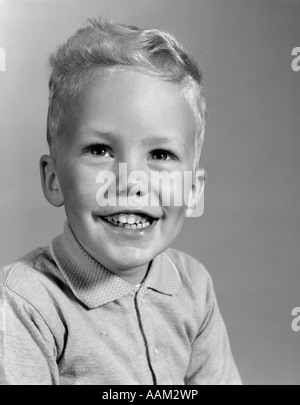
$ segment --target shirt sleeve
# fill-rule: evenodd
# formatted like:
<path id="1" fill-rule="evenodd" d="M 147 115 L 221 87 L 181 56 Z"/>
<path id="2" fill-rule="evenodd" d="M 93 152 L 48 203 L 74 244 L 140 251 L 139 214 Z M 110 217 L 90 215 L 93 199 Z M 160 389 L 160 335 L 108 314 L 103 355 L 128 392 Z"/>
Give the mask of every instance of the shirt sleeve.
<path id="1" fill-rule="evenodd" d="M 0 286 L 0 385 L 58 385 L 58 372 L 56 360 L 56 347 L 53 335 L 41 316 L 31 304 L 17 294 L 6 287 Z"/>
<path id="2" fill-rule="evenodd" d="M 228 336 L 225 325 L 220 312 L 212 283 L 211 277 L 207 274 L 208 278 L 208 284 L 206 300 L 206 313 L 198 334 L 192 345 L 191 361 L 186 376 L 185 384 L 189 385 L 243 385 L 232 355 Z"/>

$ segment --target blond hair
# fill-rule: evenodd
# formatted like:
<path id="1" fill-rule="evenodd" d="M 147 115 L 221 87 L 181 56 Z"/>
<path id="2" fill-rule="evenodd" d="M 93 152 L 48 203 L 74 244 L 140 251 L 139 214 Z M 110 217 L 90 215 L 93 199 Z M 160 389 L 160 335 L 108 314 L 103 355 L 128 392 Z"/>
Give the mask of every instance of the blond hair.
<path id="1" fill-rule="evenodd" d="M 55 160 L 59 143 L 59 137 L 63 127 L 69 103 L 78 97 L 87 84 L 94 72 L 100 69 L 133 69 L 180 85 L 181 92 L 190 105 L 196 119 L 197 127 L 195 138 L 195 154 L 194 169 L 198 169 L 204 137 L 206 118 L 206 106 L 202 80 L 202 75 L 195 62 L 171 34 L 154 29 L 140 29 L 136 27 L 108 21 L 101 18 L 88 19 L 86 25 L 80 29 L 63 44 L 56 51 L 50 58 L 50 64 L 52 68 L 52 72 L 49 82 L 49 103 L 47 125 L 47 139 L 51 154 Z"/>

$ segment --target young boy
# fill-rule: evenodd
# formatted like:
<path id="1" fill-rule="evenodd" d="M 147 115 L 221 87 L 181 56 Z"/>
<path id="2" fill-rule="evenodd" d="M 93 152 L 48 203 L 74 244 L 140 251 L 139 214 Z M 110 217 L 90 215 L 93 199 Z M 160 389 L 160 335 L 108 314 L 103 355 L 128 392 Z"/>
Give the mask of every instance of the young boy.
<path id="1" fill-rule="evenodd" d="M 169 247 L 181 231 L 186 215 L 193 209 L 203 187 L 204 177 L 198 169 L 205 124 L 205 104 L 200 73 L 195 63 L 171 35 L 155 30 L 143 30 L 94 18 L 60 47 L 50 60 L 53 69 L 49 85 L 50 90 L 47 135 L 51 156 L 42 156 L 40 163 L 43 191 L 47 200 L 56 207 L 64 205 L 67 217 L 64 233 L 54 239 L 49 247 L 37 249 L 0 272 L 1 344 L 0 379 L 3 384 L 44 384 L 61 385 L 84 384 L 176 384 L 197 385 L 242 383 L 231 353 L 226 329 L 219 311 L 210 276 L 198 261 L 186 254 Z M 180 181 L 161 187 L 150 177 L 154 172 L 161 173 L 193 173 L 193 182 L 186 195 L 196 198 L 186 200 L 180 205 L 163 203 L 165 196 L 173 197 L 181 193 Z M 115 181 L 100 183 L 102 174 L 114 174 Z M 135 172 L 144 174 L 140 182 L 129 175 Z M 147 195 L 152 203 L 146 204 Z"/>

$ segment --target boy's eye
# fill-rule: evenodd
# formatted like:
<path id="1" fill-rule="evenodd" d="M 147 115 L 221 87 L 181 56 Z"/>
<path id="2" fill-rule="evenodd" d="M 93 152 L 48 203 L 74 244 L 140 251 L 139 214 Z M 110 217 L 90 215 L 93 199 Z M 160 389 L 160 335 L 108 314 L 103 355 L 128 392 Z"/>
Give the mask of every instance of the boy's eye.
<path id="1" fill-rule="evenodd" d="M 109 153 L 108 151 L 108 147 L 102 144 L 95 144 L 91 145 L 84 150 L 85 153 L 95 156 L 105 156 Z"/>
<path id="2" fill-rule="evenodd" d="M 170 160 L 175 157 L 174 156 L 172 153 L 162 149 L 159 149 L 152 152 L 151 155 L 154 160 L 164 160 L 162 161 Z"/>

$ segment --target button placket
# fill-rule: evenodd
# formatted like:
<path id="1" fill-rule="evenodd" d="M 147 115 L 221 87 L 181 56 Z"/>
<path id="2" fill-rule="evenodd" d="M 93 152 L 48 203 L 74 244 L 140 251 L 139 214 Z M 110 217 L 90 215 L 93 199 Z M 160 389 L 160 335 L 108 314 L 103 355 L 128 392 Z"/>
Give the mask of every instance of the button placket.
<path id="1" fill-rule="evenodd" d="M 140 330 L 143 337 L 146 350 L 146 354 L 149 368 L 152 376 L 153 384 L 156 385 L 157 383 L 157 379 L 153 367 L 151 359 L 151 345 L 152 335 L 151 330 L 148 329 L 147 324 L 147 316 L 145 316 L 145 308 L 144 304 L 145 300 L 145 289 L 143 285 L 140 290 L 136 293 L 136 297 L 135 302 L 138 319 Z"/>
<path id="2" fill-rule="evenodd" d="M 144 304 L 146 301 L 146 296 L 145 291 L 146 293 L 146 288 L 142 285 L 140 290 L 138 292 L 139 303 Z"/>

